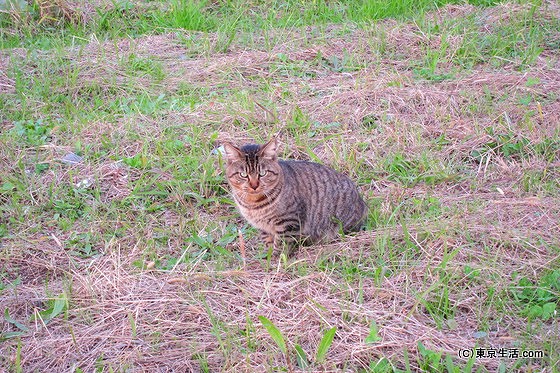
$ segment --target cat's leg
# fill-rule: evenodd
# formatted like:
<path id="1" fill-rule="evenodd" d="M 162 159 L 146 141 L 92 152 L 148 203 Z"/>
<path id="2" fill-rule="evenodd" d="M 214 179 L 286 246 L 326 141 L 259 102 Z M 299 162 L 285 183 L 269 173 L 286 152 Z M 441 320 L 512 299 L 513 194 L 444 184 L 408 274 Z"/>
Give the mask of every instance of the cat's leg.
<path id="1" fill-rule="evenodd" d="M 278 252 L 282 245 L 282 242 L 279 236 L 262 231 L 260 231 L 261 240 L 264 242 L 266 247 L 273 252 Z"/>
<path id="2" fill-rule="evenodd" d="M 278 226 L 282 228 L 278 232 L 278 242 L 277 246 L 282 250 L 286 250 L 287 255 L 290 257 L 294 250 L 303 245 L 306 240 L 307 236 L 303 234 L 301 220 L 292 218 L 293 219 L 288 219 L 284 218 L 282 221 L 278 222 Z"/>
<path id="3" fill-rule="evenodd" d="M 275 239 L 274 235 L 264 231 L 260 231 L 260 236 L 261 240 L 265 243 L 266 246 L 274 245 L 275 241 Z"/>

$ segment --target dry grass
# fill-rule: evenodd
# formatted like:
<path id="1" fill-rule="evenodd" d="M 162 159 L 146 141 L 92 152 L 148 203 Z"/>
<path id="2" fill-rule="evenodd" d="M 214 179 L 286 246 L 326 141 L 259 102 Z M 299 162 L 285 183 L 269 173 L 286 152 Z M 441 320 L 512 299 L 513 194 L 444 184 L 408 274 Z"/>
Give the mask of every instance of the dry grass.
<path id="1" fill-rule="evenodd" d="M 221 348 L 216 340 L 225 339 L 228 343 L 247 347 L 251 339 L 267 344 L 267 334 L 258 328 L 247 339 L 243 331 L 256 326 L 247 325 L 247 316 L 258 314 L 268 316 L 283 331 L 289 340 L 298 341 L 308 353 L 312 354 L 323 329 L 338 324 L 337 339 L 329 355 L 330 369 L 339 369 L 352 360 L 353 366 L 366 368 L 373 355 L 393 356 L 404 347 L 414 350 L 418 341 L 423 341 L 428 347 L 453 353 L 459 349 L 473 344 L 472 333 L 478 330 L 469 312 L 469 301 L 460 304 L 464 316 L 458 319 L 461 329 L 453 332 L 436 330 L 418 308 L 416 297 L 407 291 L 408 284 L 429 281 L 429 269 L 422 266 L 385 281 L 381 287 L 367 280 L 357 289 L 355 284 L 345 284 L 323 272 L 301 277 L 265 269 L 257 263 L 237 270 L 213 271 L 203 264 L 171 273 L 131 273 L 129 269 L 130 258 L 122 256 L 123 247 L 108 247 L 104 258 L 87 263 L 70 263 L 74 261 L 55 245 L 38 251 L 33 258 L 12 256 L 12 266 L 25 265 L 27 269 L 24 281 L 27 285 L 18 287 L 18 295 L 3 298 L 2 306 L 17 311 L 10 316 L 17 318 L 34 312 L 49 295 L 42 292 L 30 280 L 50 274 L 50 292 L 62 291 L 64 281 L 72 281 L 71 309 L 63 320 L 57 320 L 45 327 L 39 323 L 32 328 L 33 337 L 22 347 L 23 365 L 33 370 L 70 368 L 75 364 L 85 370 L 93 370 L 99 355 L 110 366 L 121 369 L 129 364 L 141 371 L 163 366 L 175 370 L 187 370 L 194 351 L 208 354 L 208 364 L 228 369 L 255 371 L 283 361 L 267 361 L 268 349 L 255 351 L 245 356 L 235 353 L 226 357 L 211 352 Z M 382 343 L 371 346 L 363 344 L 371 319 L 381 326 Z M 343 244 L 337 244 L 335 255 L 356 255 L 354 251 Z M 130 316 L 134 319 L 136 331 L 131 329 Z M 299 255 L 295 260 L 310 260 L 305 256 Z M 340 299 L 342 286 L 344 296 L 350 299 Z M 367 244 L 369 236 L 361 239 Z"/>
<path id="2" fill-rule="evenodd" d="M 485 254 L 475 247 L 469 249 L 459 236 L 445 239 L 419 239 L 413 226 L 409 233 L 422 250 L 414 265 L 379 284 L 367 278 L 359 282 L 348 282 L 330 273 L 317 272 L 301 276 L 279 265 L 279 269 L 264 268 L 262 263 L 254 261 L 245 266 L 236 265 L 231 269 L 215 271 L 212 263 L 202 261 L 167 272 L 153 271 L 131 271 L 130 264 L 138 255 L 137 248 L 127 247 L 125 242 L 108 243 L 103 256 L 94 260 L 76 260 L 51 237 L 29 237 L 28 243 L 8 242 L 12 250 L 10 266 L 25 268 L 17 293 L 2 297 L 2 308 L 9 307 L 12 317 L 21 319 L 38 311 L 46 300 L 70 287 L 70 308 L 63 319 L 56 319 L 46 326 L 37 321 L 22 347 L 23 365 L 31 370 L 73 370 L 78 366 L 85 371 L 94 370 L 101 356 L 105 365 L 120 370 L 132 366 L 137 371 L 155 370 L 198 371 L 196 351 L 207 358 L 209 366 L 225 370 L 248 371 L 268 370 L 271 365 L 283 365 L 279 354 L 272 361 L 269 349 L 275 349 L 265 331 L 254 324 L 253 315 L 264 315 L 272 320 L 290 341 L 297 341 L 309 355 L 313 354 L 323 330 L 338 325 L 336 340 L 329 353 L 329 363 L 321 370 L 334 371 L 348 367 L 366 369 L 374 356 L 402 358 L 403 346 L 413 353 L 419 340 L 429 348 L 455 355 L 458 350 L 475 344 L 473 334 L 480 329 L 475 316 L 485 287 L 465 283 L 462 294 L 455 294 L 460 312 L 456 320 L 460 328 L 453 330 L 438 330 L 418 302 L 417 293 L 421 293 L 440 276 L 434 270 L 440 264 L 445 250 L 461 248 L 449 271 L 459 271 L 464 264 L 472 264 L 475 258 L 484 269 L 485 255 L 503 257 L 502 263 L 513 271 L 548 268 L 552 258 L 548 252 L 540 250 L 531 251 L 513 246 L 498 246 L 492 254 Z M 294 263 L 305 262 L 312 266 L 320 259 L 364 257 L 376 236 L 391 236 L 393 240 L 402 241 L 404 233 L 394 230 L 366 232 L 346 241 L 323 247 L 313 247 L 299 252 L 293 259 Z M 498 242 L 516 241 L 509 235 L 514 219 L 504 223 L 504 228 L 468 223 L 463 229 L 475 235 L 480 234 Z M 507 317 L 501 321 L 502 329 L 489 334 L 490 347 L 500 347 L 517 338 L 508 331 L 519 328 L 517 317 Z M 363 342 L 369 331 L 369 323 L 374 320 L 380 328 L 381 342 L 371 346 Z M 497 369 L 498 360 L 480 361 L 489 369 Z M 546 217 L 548 221 L 559 221 L 560 215 L 558 211 Z M 48 293 L 42 285 L 44 276 L 49 278 Z M 524 202 L 514 203 L 519 213 Z M 21 255 L 28 252 L 33 246 L 33 255 Z M 543 234 L 532 226 L 533 234 Z M 13 349 L 9 361 L 15 361 Z M 228 351 L 227 345 L 239 347 Z M 422 227 L 421 231 L 430 231 L 430 227 Z"/>

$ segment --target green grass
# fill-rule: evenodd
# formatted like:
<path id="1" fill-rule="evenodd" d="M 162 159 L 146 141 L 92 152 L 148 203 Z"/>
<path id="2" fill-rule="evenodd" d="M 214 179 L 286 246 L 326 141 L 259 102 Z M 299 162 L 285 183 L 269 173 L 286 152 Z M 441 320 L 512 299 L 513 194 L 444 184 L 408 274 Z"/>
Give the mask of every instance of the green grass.
<path id="1" fill-rule="evenodd" d="M 529 369 L 558 371 L 559 243 L 557 238 L 560 134 L 557 124 L 557 75 L 554 70 L 560 44 L 558 10 L 551 3 L 474 1 L 445 8 L 446 1 L 249 1 L 202 1 L 142 2 L 116 1 L 106 8 L 89 10 L 87 23 L 68 18 L 56 8 L 47 20 L 38 5 L 0 14 L 0 90 L 0 309 L 5 321 L 0 330 L 0 366 L 10 371 L 39 371 L 72 356 L 76 371 L 146 369 L 156 366 L 207 371 L 308 369 L 374 372 L 442 372 Z M 257 233 L 235 211 L 223 174 L 223 162 L 215 150 L 223 139 L 265 141 L 280 132 L 283 156 L 326 163 L 355 180 L 370 206 L 366 231 L 332 244 L 298 249 L 291 255 L 270 252 L 258 242 Z M 478 347 L 544 351 L 542 359 L 461 359 L 448 351 Z M 82 158 L 76 165 L 64 161 L 71 153 Z"/>
<path id="2" fill-rule="evenodd" d="M 195 31 L 226 33 L 226 40 L 237 31 L 253 31 L 257 29 L 288 28 L 331 23 L 353 22 L 361 24 L 392 17 L 399 18 L 412 17 L 455 1 L 433 0 L 412 1 L 408 0 L 394 0 L 389 2 L 374 0 L 328 2 L 323 0 L 308 2 L 299 0 L 264 2 L 244 2 L 235 0 L 213 3 L 207 1 L 175 0 L 168 2 L 157 2 L 141 3 L 124 0 L 115 2 L 106 10 L 100 9 L 91 14 L 87 14 L 88 22 L 83 24 L 67 18 L 59 5 L 53 7 L 46 15 L 42 13 L 39 5 L 7 7 L 0 16 L 0 26 L 16 30 L 16 35 L 9 32 L 2 33 L 1 46 L 7 48 L 32 45 L 40 49 L 51 49 L 53 40 L 60 39 L 65 43 L 84 44 L 90 34 L 102 39 L 112 39 L 129 36 L 137 37 L 144 34 L 163 33 L 176 29 Z M 491 6 L 498 2 L 473 0 L 468 2 L 476 5 Z"/>

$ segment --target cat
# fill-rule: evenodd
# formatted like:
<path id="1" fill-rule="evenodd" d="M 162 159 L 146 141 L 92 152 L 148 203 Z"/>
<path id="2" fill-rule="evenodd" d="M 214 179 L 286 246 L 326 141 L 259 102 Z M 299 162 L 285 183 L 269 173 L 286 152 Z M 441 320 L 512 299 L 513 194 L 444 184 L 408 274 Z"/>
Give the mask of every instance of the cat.
<path id="1" fill-rule="evenodd" d="M 361 229 L 365 223 L 368 208 L 354 183 L 346 176 L 326 166 L 314 162 L 278 159 L 278 144 L 275 136 L 265 145 L 249 144 L 239 147 L 227 142 L 222 143 L 226 161 L 226 176 L 235 202 L 241 214 L 251 225 L 260 230 L 266 244 L 272 244 L 275 248 L 282 242 L 286 242 L 293 247 L 293 243 L 310 244 L 329 242 L 337 238 L 340 231 L 346 233 Z"/>

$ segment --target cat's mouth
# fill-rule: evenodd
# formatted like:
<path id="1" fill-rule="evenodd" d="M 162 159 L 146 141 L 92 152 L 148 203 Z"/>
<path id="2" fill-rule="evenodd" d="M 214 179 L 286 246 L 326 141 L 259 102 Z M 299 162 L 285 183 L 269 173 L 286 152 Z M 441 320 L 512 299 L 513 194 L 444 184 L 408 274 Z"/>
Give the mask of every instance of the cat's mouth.
<path id="1" fill-rule="evenodd" d="M 248 188 L 244 190 L 245 192 L 245 200 L 253 202 L 259 202 L 267 198 L 267 196 L 261 188 L 254 190 L 252 188 Z"/>

